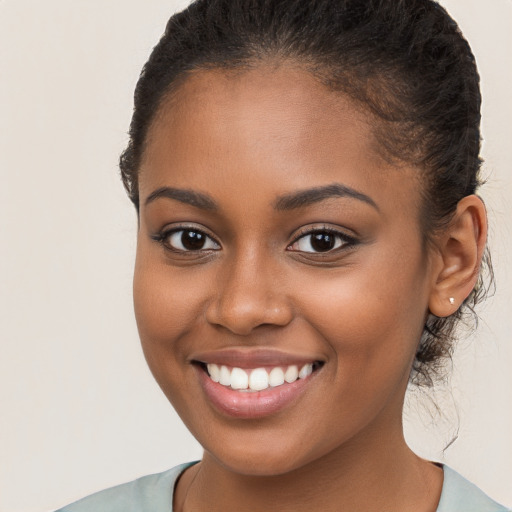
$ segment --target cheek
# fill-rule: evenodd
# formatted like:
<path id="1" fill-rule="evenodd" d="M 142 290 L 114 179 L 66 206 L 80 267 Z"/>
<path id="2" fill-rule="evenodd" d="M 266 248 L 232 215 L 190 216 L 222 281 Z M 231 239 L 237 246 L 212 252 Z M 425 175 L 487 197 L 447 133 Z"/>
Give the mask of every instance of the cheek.
<path id="1" fill-rule="evenodd" d="M 167 264 L 145 257 L 144 251 L 138 249 L 134 275 L 133 289 L 135 314 L 143 352 L 148 365 L 155 379 L 170 402 L 188 424 L 188 416 L 187 397 L 189 400 L 192 392 L 187 385 L 192 369 L 187 360 L 187 333 L 193 330 L 203 317 L 202 310 L 203 299 L 201 283 L 188 278 L 181 273 L 173 273 Z M 201 397 L 191 396 L 196 401 Z"/>
<path id="2" fill-rule="evenodd" d="M 149 365 L 153 372 L 164 364 L 173 364 L 177 362 L 183 362 L 185 355 L 182 338 L 200 322 L 203 316 L 204 290 L 201 286 L 197 276 L 187 276 L 186 272 L 176 273 L 164 262 L 157 261 L 145 257 L 144 249 L 138 251 L 135 268 L 133 289 L 135 314 L 142 346 Z"/>
<path id="3" fill-rule="evenodd" d="M 384 385 L 387 380 L 391 386 L 393 379 L 401 379 L 408 373 L 423 329 L 423 323 L 427 306 L 427 299 L 425 274 L 420 264 L 414 267 L 410 262 L 407 268 L 392 265 L 372 264 L 365 267 L 351 269 L 339 275 L 312 280 L 309 286 L 305 284 L 304 289 L 314 289 L 316 293 L 310 294 L 303 293 L 301 301 L 302 309 L 301 313 L 329 345 L 331 356 L 336 362 L 337 375 L 332 378 L 361 383 L 366 382 L 375 386 L 378 382 Z"/>

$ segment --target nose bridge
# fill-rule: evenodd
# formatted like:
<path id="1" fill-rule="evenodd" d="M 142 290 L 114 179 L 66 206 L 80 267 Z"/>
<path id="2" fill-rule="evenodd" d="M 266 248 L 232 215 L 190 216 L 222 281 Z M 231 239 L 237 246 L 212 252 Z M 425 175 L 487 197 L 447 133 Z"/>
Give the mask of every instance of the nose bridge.
<path id="1" fill-rule="evenodd" d="M 255 328 L 261 325 L 285 325 L 291 321 L 292 311 L 284 290 L 279 284 L 278 275 L 279 271 L 276 261 L 268 254 L 269 250 L 261 246 L 254 246 L 236 249 L 224 262 L 222 268 L 217 276 L 214 298 L 207 311 L 207 318 L 210 323 L 220 325 L 237 334 L 247 335 Z"/>

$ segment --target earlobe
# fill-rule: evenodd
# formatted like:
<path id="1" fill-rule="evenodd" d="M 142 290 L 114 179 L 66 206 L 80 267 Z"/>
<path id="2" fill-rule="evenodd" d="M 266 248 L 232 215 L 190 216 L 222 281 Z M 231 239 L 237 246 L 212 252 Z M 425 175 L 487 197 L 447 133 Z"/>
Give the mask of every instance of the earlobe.
<path id="1" fill-rule="evenodd" d="M 437 256 L 440 264 L 436 266 L 435 279 L 430 296 L 429 307 L 431 313 L 439 317 L 446 317 L 454 313 L 471 292 L 476 284 L 487 238 L 487 217 L 484 204 L 478 196 L 472 194 L 462 199 L 458 204 L 456 212 L 451 222 L 437 237 Z"/>

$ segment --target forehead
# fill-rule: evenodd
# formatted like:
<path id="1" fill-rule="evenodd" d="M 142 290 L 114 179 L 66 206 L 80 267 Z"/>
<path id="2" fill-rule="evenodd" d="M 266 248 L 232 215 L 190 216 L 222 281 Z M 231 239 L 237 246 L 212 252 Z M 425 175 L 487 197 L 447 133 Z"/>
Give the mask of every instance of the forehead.
<path id="1" fill-rule="evenodd" d="M 177 117 L 183 114 L 183 109 L 190 115 L 190 107 L 195 104 L 199 107 L 198 111 L 206 112 L 230 118 L 249 116 L 255 121 L 254 114 L 262 120 L 270 119 L 266 114 L 271 113 L 275 116 L 281 115 L 284 119 L 292 121 L 307 118 L 309 122 L 325 123 L 335 119 L 339 122 L 336 113 L 346 112 L 349 102 L 351 108 L 358 111 L 359 117 L 353 121 L 366 120 L 368 125 L 372 124 L 370 116 L 365 114 L 364 108 L 357 109 L 355 103 L 351 102 L 345 94 L 327 88 L 320 81 L 298 64 L 275 64 L 269 63 L 256 66 L 232 69 L 201 69 L 191 72 L 183 78 L 168 99 L 163 102 L 159 117 L 165 119 L 166 115 Z"/>
<path id="2" fill-rule="evenodd" d="M 254 68 L 229 70 L 220 69 L 200 70 L 190 73 L 164 101 L 149 131 L 148 146 L 164 131 L 179 126 L 181 130 L 198 132 L 204 122 L 208 123 L 209 140 L 221 135 L 223 130 L 239 130 L 239 142 L 252 143 L 271 142 L 301 145 L 312 139 L 312 134 L 326 135 L 334 130 L 353 133 L 353 139 L 365 144 L 367 149 L 377 150 L 377 144 L 372 131 L 374 120 L 363 108 L 359 107 L 346 96 L 328 89 L 309 73 L 298 66 L 265 64 Z M 216 125 L 212 132 L 211 121 Z"/>
<path id="3" fill-rule="evenodd" d="M 191 73 L 163 103 L 149 132 L 140 175 L 141 200 L 155 187 L 169 185 L 211 190 L 223 183 L 233 186 L 237 178 L 247 188 L 252 183 L 260 188 L 267 184 L 275 195 L 295 189 L 341 181 L 346 185 L 376 193 L 394 185 L 392 175 L 399 175 L 402 189 L 416 187 L 416 179 L 406 179 L 406 174 L 417 175 L 383 160 L 373 130 L 376 122 L 371 115 L 345 95 L 328 89 L 309 73 L 298 67 L 282 65 L 263 65 L 251 69 L 235 70 L 202 70 Z"/>

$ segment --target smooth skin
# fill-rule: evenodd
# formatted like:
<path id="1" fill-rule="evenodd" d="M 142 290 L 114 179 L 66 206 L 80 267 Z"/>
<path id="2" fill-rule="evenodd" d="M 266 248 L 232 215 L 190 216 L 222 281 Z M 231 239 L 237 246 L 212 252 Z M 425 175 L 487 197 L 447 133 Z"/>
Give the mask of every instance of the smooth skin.
<path id="1" fill-rule="evenodd" d="M 175 511 L 337 511 L 341 510 L 435 512 L 442 488 L 442 468 L 412 454 L 403 437 L 402 408 L 411 366 L 428 312 L 444 317 L 454 312 L 475 285 L 486 238 L 486 217 L 483 203 L 474 195 L 461 201 L 452 223 L 428 245 L 420 229 L 421 171 L 384 161 L 372 131 L 376 121 L 342 94 L 329 91 L 299 66 L 284 64 L 264 64 L 246 71 L 204 70 L 193 72 L 163 104 L 150 130 L 139 178 L 141 204 L 134 286 L 135 310 L 144 353 L 156 380 L 191 432 L 204 447 L 203 461 L 186 471 L 175 489 Z M 216 410 L 200 387 L 194 354 L 227 348 L 271 348 L 323 362 L 301 396 L 278 413 L 259 419 L 232 418 Z M 332 237 L 334 249 L 318 251 L 310 232 Z M 184 241 L 182 229 L 196 233 Z"/>

